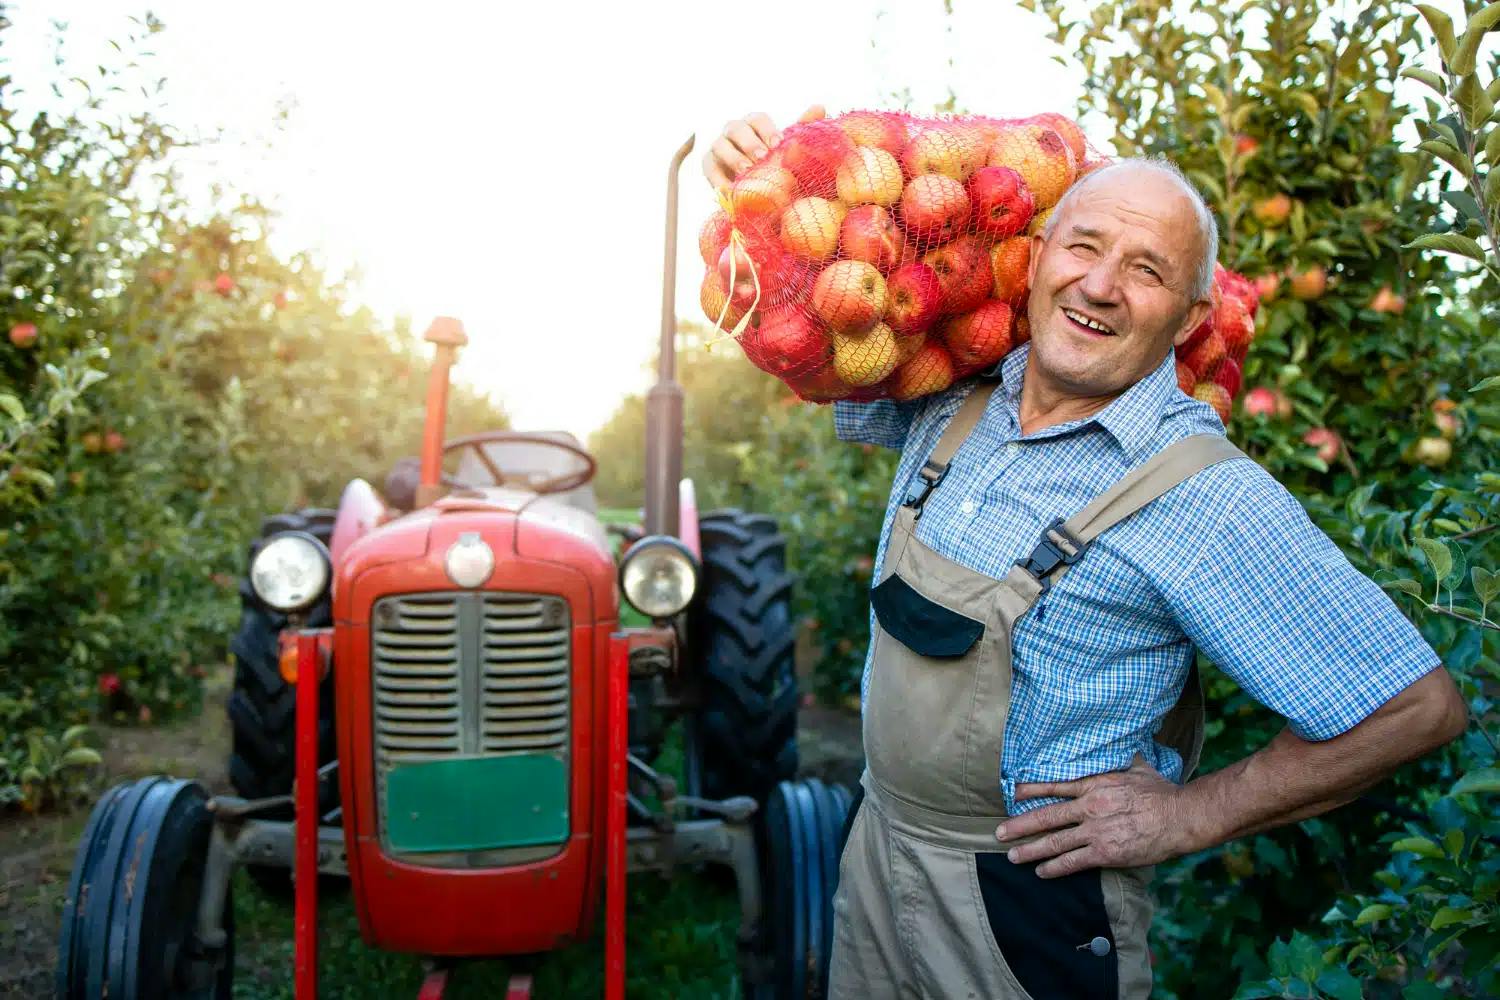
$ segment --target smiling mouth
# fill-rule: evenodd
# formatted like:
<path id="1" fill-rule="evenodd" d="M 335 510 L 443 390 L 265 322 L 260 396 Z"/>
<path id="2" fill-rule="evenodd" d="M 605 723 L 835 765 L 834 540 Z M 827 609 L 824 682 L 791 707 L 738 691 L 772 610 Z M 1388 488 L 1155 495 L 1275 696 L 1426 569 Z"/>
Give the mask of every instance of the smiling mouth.
<path id="1" fill-rule="evenodd" d="M 1064 307 L 1061 311 L 1068 320 L 1075 326 L 1091 334 L 1098 336 L 1114 336 L 1115 332 L 1112 328 L 1101 322 L 1076 311 Z"/>

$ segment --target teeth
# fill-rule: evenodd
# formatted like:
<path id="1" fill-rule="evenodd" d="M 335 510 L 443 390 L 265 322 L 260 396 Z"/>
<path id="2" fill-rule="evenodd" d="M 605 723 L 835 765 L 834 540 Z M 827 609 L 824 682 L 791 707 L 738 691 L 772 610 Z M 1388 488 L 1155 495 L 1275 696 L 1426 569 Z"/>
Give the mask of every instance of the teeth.
<path id="1" fill-rule="evenodd" d="M 1063 309 L 1064 313 L 1076 322 L 1086 327 L 1105 334 L 1113 334 L 1113 330 L 1107 326 L 1071 310 Z"/>

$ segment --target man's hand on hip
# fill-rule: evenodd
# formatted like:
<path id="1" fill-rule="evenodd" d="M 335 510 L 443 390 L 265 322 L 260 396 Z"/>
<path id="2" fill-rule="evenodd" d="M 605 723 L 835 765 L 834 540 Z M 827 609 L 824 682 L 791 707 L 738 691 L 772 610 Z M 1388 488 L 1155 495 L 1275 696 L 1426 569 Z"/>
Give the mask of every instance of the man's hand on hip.
<path id="1" fill-rule="evenodd" d="M 1105 773 L 1071 781 L 1017 784 L 1015 798 L 1064 797 L 1072 801 L 1044 806 L 1004 821 L 995 833 L 1001 842 L 1034 836 L 1039 838 L 1009 850 L 1007 857 L 1016 864 L 1046 860 L 1035 870 L 1043 878 L 1056 877 L 1095 867 L 1130 867 L 1154 864 L 1187 852 L 1180 840 L 1185 824 L 1181 822 L 1182 788 L 1163 777 L 1138 754 L 1128 770 Z"/>

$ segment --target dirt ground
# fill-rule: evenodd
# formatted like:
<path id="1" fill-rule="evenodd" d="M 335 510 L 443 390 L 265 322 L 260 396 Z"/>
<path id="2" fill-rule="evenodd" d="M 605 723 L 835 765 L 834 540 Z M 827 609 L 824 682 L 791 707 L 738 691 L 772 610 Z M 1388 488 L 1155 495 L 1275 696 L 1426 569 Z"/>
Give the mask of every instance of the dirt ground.
<path id="1" fill-rule="evenodd" d="M 41 998 L 51 996 L 58 927 L 77 841 L 89 817 L 87 806 L 69 814 L 30 817 L 17 813 L 0 815 L 0 998 Z M 231 680 L 227 667 L 210 674 L 203 712 L 191 719 L 154 728 L 97 727 L 106 763 L 98 787 L 102 790 L 118 781 L 161 773 L 200 778 L 211 792 L 228 791 L 226 768 L 229 734 L 224 708 Z M 803 773 L 853 785 L 859 774 L 860 739 L 858 718 L 839 710 L 808 706 L 801 713 L 799 737 Z"/>

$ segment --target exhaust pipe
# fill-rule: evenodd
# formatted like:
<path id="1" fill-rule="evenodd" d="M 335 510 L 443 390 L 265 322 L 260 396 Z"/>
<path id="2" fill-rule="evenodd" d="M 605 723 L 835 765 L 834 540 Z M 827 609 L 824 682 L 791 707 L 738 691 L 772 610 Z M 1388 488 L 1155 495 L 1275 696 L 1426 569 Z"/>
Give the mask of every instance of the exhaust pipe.
<path id="1" fill-rule="evenodd" d="M 694 146 L 696 136 L 690 136 L 672 157 L 668 175 L 661 324 L 657 380 L 648 393 L 646 404 L 646 432 L 644 528 L 647 535 L 664 534 L 676 537 L 680 534 L 679 488 L 682 477 L 683 425 L 683 390 L 675 379 L 675 276 L 677 252 L 678 206 L 678 175 L 681 165 Z"/>
<path id="2" fill-rule="evenodd" d="M 416 508 L 426 507 L 442 496 L 441 476 L 442 450 L 446 428 L 447 404 L 450 381 L 450 370 L 456 359 L 458 349 L 469 342 L 462 323 L 453 317 L 434 318 L 423 338 L 437 346 L 429 376 L 420 463 L 420 477 L 415 499 Z"/>

